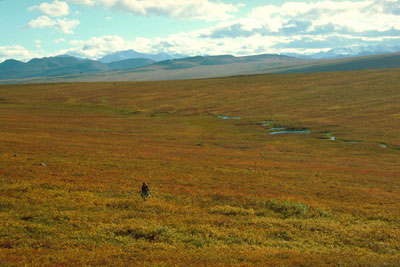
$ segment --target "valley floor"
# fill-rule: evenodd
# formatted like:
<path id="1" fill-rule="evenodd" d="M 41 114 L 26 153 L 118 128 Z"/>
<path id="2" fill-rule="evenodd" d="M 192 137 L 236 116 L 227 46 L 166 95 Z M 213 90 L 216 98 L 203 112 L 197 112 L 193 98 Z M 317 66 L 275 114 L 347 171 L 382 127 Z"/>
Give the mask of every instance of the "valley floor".
<path id="1" fill-rule="evenodd" d="M 400 261 L 400 102 L 400 71 L 389 70 L 324 73 L 247 76 L 204 80 L 128 83 L 83 83 L 12 85 L 0 86 L 0 266 L 68 266 L 94 265 L 189 266 L 397 266 Z M 147 182 L 151 191 L 148 201 L 141 200 L 139 192 L 143 180 Z M 310 133 L 270 134 L 274 128 L 305 130 Z"/>

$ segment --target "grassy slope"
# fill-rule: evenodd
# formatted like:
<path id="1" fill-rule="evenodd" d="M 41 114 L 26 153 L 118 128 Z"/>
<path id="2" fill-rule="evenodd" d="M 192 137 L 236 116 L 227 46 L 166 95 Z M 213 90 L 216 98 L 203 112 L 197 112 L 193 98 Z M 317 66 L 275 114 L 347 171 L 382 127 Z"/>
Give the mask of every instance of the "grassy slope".
<path id="1" fill-rule="evenodd" d="M 353 265 L 394 265 L 399 262 L 400 242 L 400 181 L 400 143 L 399 70 L 390 70 L 305 74 L 265 75 L 168 82 L 48 84 L 0 86 L 0 258 L 3 265 L 40 264 L 72 265 L 122 265 L 135 262 L 147 265 L 186 265 L 190 263 L 209 265 Z M 268 135 L 269 131 L 259 123 L 263 120 L 277 120 L 274 124 L 311 129 L 311 135 Z M 137 194 L 142 181 L 147 181 L 152 191 L 152 198 L 144 203 Z M 356 144 L 320 139 L 325 131 L 331 132 L 339 139 L 364 141 Z M 214 115 L 242 116 L 242 120 L 219 120 Z M 389 144 L 387 149 L 380 147 L 381 142 Z"/>
<path id="2" fill-rule="evenodd" d="M 285 70 L 279 71 L 279 73 L 305 73 L 316 72 L 337 71 L 360 70 L 376 69 L 385 68 L 399 68 L 400 60 L 400 56 L 399 52 L 394 54 L 388 54 L 358 57 L 337 59 L 331 60 L 324 60 L 318 61 L 314 63 L 301 65 Z"/>
<path id="3" fill-rule="evenodd" d="M 246 74 L 263 73 L 273 72 L 277 68 L 284 68 L 302 65 L 313 60 L 307 60 L 283 57 L 281 58 L 262 56 L 254 56 L 247 60 L 243 58 L 230 58 L 227 56 L 221 56 L 211 58 L 197 57 L 159 62 L 149 66 L 128 70 L 111 71 L 105 72 L 89 73 L 56 77 L 43 77 L 15 80 L 2 80 L 1 83 L 19 83 L 42 82 L 68 82 L 72 81 L 77 82 L 115 81 L 138 81 L 161 80 L 194 79 L 197 78 L 207 78 Z"/>
<path id="4" fill-rule="evenodd" d="M 400 54 L 396 54 L 389 54 L 347 58 L 314 60 L 308 59 L 299 59 L 288 57 L 273 55 L 263 55 L 244 57 L 220 56 L 210 57 L 196 57 L 159 62 L 152 65 L 134 69 L 102 72 L 96 72 L 64 76 L 54 77 L 42 77 L 14 80 L 0 80 L 2 84 L 11 83 L 54 82 L 89 82 L 112 81 L 143 81 L 166 80 L 194 79 L 205 78 L 224 77 L 236 75 L 246 75 L 276 73 L 301 73 L 354 70 L 376 69 L 385 68 L 400 68 Z"/>

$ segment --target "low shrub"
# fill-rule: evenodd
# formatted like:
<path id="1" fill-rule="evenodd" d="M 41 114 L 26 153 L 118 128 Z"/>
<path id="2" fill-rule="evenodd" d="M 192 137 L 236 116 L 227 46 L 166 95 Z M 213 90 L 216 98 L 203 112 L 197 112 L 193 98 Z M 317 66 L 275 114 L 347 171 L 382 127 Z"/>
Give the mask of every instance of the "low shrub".
<path id="1" fill-rule="evenodd" d="M 211 208 L 211 212 L 215 214 L 232 215 L 254 215 L 254 210 L 252 209 L 247 209 L 238 207 L 234 207 L 227 205 L 223 205 L 225 206 L 215 206 Z"/>
<path id="2" fill-rule="evenodd" d="M 322 217 L 326 217 L 330 215 L 327 211 L 321 210 L 314 208 L 312 208 L 302 203 L 285 200 L 269 199 L 265 201 L 265 207 L 271 210 L 276 213 L 280 214 L 284 218 L 301 218 Z"/>
<path id="3" fill-rule="evenodd" d="M 160 242 L 164 241 L 164 242 L 168 240 L 171 234 L 170 230 L 168 227 L 162 226 L 153 226 L 149 227 L 127 227 L 123 229 L 115 231 L 114 234 L 118 236 L 127 236 L 131 237 L 135 239 L 141 239 L 153 242 L 159 241 Z"/>

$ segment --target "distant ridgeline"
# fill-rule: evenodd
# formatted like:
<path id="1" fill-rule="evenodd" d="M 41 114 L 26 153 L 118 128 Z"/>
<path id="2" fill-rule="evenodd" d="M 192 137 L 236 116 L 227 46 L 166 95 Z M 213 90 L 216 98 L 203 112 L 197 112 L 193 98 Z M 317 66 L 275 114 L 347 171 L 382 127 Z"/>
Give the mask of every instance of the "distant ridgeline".
<path id="1" fill-rule="evenodd" d="M 160 80 L 169 80 L 203 78 L 273 73 L 300 73 L 355 70 L 386 68 L 400 68 L 400 53 L 358 57 L 327 59 L 319 59 L 299 58 L 281 55 L 268 54 L 239 57 L 229 55 L 213 56 L 201 56 L 171 59 L 159 61 L 148 58 L 132 58 L 109 62 L 114 59 L 123 58 L 120 54 L 113 57 L 105 57 L 99 60 L 81 59 L 66 55 L 62 56 L 33 59 L 26 63 L 11 59 L 7 60 L 0 64 L 0 83 L 39 82 L 86 81 L 111 81 Z M 159 54 L 157 59 L 168 57 Z"/>
<path id="2" fill-rule="evenodd" d="M 136 68 L 154 63 L 155 61 L 143 58 L 136 58 L 107 63 L 103 63 L 98 61 L 85 59 L 80 59 L 69 56 L 59 56 L 57 57 L 49 57 L 38 59 L 33 59 L 26 63 L 11 59 L 7 60 L 0 64 L 0 79 L 13 79 L 33 77 L 49 77 L 75 74 L 79 74 L 91 72 L 100 72 Z"/>

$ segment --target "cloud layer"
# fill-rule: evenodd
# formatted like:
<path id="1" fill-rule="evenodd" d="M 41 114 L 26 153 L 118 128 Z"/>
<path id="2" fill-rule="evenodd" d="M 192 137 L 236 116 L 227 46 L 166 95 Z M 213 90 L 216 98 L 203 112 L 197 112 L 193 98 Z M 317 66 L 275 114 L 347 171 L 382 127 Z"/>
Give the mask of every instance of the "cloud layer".
<path id="1" fill-rule="evenodd" d="M 232 5 L 234 4 L 227 4 L 220 2 L 214 2 L 207 0 L 198 0 L 194 1 L 180 0 L 68 0 L 71 2 L 77 4 L 89 6 L 100 6 L 112 10 L 132 13 L 133 15 L 148 16 L 163 16 L 188 19 L 198 19 L 210 21 L 215 20 L 224 20 L 232 18 L 232 13 L 235 13 L 243 4 Z"/>
<path id="2" fill-rule="evenodd" d="M 71 53 L 94 58 L 119 50 L 132 49 L 142 52 L 151 53 L 164 52 L 190 55 L 203 54 L 215 55 L 220 54 L 226 54 L 243 55 L 265 53 L 300 53 L 305 54 L 316 53 L 332 49 L 379 45 L 400 46 L 400 2 L 396 0 L 344 1 L 337 2 L 324 0 L 319 2 L 287 2 L 280 6 L 272 5 L 262 6 L 252 9 L 244 18 L 221 22 L 212 27 L 192 32 L 173 34 L 164 38 L 137 38 L 131 41 L 127 41 L 118 36 L 105 36 L 80 41 L 80 45 L 71 49 Z M 78 1 L 84 1 L 89 5 L 109 2 L 109 8 L 121 1 L 74 0 Z"/>
<path id="3" fill-rule="evenodd" d="M 308 2 L 285 2 L 281 5 L 268 5 L 256 7 L 238 19 L 232 17 L 242 4 L 227 4 L 214 0 L 200 0 L 196 1 L 168 0 L 64 0 L 76 4 L 89 7 L 102 7 L 110 11 L 121 12 L 128 12 L 134 15 L 145 16 L 168 16 L 172 19 L 182 19 L 192 18 L 206 20 L 221 20 L 213 26 L 190 32 L 175 33 L 162 38 L 158 37 L 147 38 L 139 37 L 111 35 L 88 36 L 85 40 L 66 41 L 65 39 L 56 39 L 53 43 L 62 43 L 64 48 L 69 45 L 68 49 L 56 52 L 60 54 L 67 54 L 95 59 L 116 51 L 131 49 L 145 53 L 157 53 L 164 52 L 172 54 L 197 55 L 213 55 L 224 54 L 243 55 L 267 53 L 293 53 L 308 54 L 337 49 L 344 51 L 354 51 L 363 47 L 383 46 L 400 47 L 400 0 L 333 1 L 327 0 Z M 31 7 L 30 10 L 38 10 L 43 14 L 27 23 L 26 28 L 53 28 L 63 33 L 72 34 L 80 21 L 63 17 L 70 13 L 68 3 L 57 0 Z M 10 47 L 10 51 L 19 51 L 19 55 L 30 55 L 21 47 Z M 46 45 L 37 43 L 38 48 Z"/>
<path id="4" fill-rule="evenodd" d="M 400 2 L 396 0 L 373 0 L 352 2 L 348 1 L 335 2 L 331 1 L 308 2 L 286 2 L 282 6 L 268 5 L 255 8 L 244 18 L 222 23 L 210 29 L 205 29 L 200 37 L 213 39 L 240 38 L 248 38 L 255 35 L 281 37 L 281 43 L 275 47 L 288 48 L 325 48 L 355 44 L 362 45 L 400 36 Z"/>
<path id="5" fill-rule="evenodd" d="M 55 17 L 68 15 L 69 13 L 69 8 L 68 3 L 56 0 L 54 2 L 50 3 L 45 2 L 39 5 L 36 5 L 29 8 L 29 10 L 37 10 L 44 14 L 44 15 L 51 16 L 55 16 Z"/>
<path id="6" fill-rule="evenodd" d="M 31 21 L 24 27 L 30 29 L 41 28 L 45 28 L 47 27 L 54 28 L 66 34 L 74 34 L 73 29 L 80 23 L 78 20 L 58 19 L 52 19 L 47 16 L 41 16 Z"/>
<path id="7" fill-rule="evenodd" d="M 87 40 L 74 40 L 69 43 L 75 48 L 64 50 L 63 49 L 62 54 L 68 54 L 80 57 L 95 59 L 99 58 L 107 54 L 115 51 L 119 51 L 131 48 L 134 43 L 126 41 L 121 37 L 116 35 L 107 35 L 100 37 L 93 37 Z"/>
<path id="8" fill-rule="evenodd" d="M 0 46 L 0 63 L 7 59 L 11 59 L 24 60 L 32 58 L 38 55 L 36 54 L 31 52 L 19 45 L 15 45 L 11 46 Z"/>
<path id="9" fill-rule="evenodd" d="M 65 16 L 69 14 L 69 5 L 65 2 L 55 0 L 51 3 L 45 2 L 39 5 L 36 5 L 28 8 L 28 10 L 32 11 L 36 10 L 40 11 L 43 15 L 36 18 L 30 21 L 25 25 L 24 29 L 47 28 L 54 28 L 65 34 L 74 34 L 73 29 L 81 23 L 77 20 L 71 20 L 63 18 L 54 19 L 50 17 L 60 17 Z"/>

